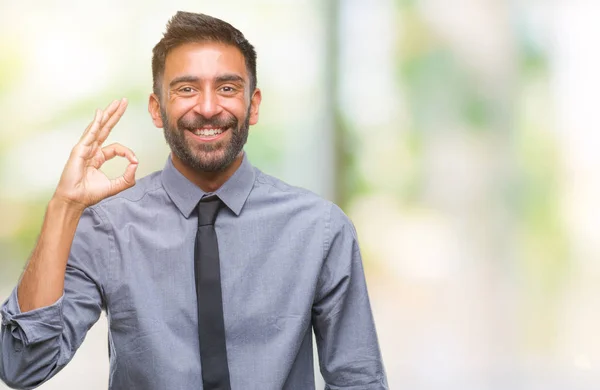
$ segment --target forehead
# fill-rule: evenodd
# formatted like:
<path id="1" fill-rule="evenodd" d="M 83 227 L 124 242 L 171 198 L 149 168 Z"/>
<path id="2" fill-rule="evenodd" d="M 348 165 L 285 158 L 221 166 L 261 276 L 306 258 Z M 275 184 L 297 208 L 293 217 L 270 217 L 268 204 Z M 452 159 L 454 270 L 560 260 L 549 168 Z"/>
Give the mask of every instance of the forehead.
<path id="1" fill-rule="evenodd" d="M 171 50 L 168 54 L 165 61 L 164 81 L 168 84 L 173 78 L 185 75 L 189 75 L 197 77 L 201 79 L 211 79 L 219 75 L 226 73 L 232 73 L 240 75 L 246 80 L 248 79 L 244 56 L 238 48 L 234 46 L 217 42 L 203 42 L 199 43 L 189 43 L 183 44 Z"/>

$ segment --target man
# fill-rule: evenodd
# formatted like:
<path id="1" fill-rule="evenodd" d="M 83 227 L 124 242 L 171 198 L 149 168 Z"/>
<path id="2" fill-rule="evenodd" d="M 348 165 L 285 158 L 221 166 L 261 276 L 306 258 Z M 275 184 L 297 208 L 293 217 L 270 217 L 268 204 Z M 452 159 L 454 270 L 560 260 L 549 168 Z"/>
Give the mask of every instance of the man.
<path id="1" fill-rule="evenodd" d="M 40 237 L 16 289 L 2 307 L 0 377 L 11 387 L 32 389 L 52 377 L 68 363 L 103 309 L 109 320 L 110 389 L 262 389 L 314 389 L 312 329 L 316 336 L 321 371 L 329 389 L 387 389 L 387 385 L 366 288 L 356 234 L 349 220 L 338 207 L 307 191 L 289 186 L 251 166 L 243 150 L 250 125 L 257 124 L 262 93 L 256 86 L 256 54 L 251 44 L 232 25 L 205 15 L 179 12 L 171 19 L 163 38 L 152 51 L 153 89 L 148 108 L 155 126 L 162 128 L 172 152 L 163 170 L 134 182 L 138 161 L 132 151 L 118 144 L 101 147 L 126 108 L 126 100 L 115 101 L 97 114 L 74 148 L 47 209 Z M 119 155 L 130 162 L 122 177 L 110 181 L 99 169 L 105 161 Z"/>

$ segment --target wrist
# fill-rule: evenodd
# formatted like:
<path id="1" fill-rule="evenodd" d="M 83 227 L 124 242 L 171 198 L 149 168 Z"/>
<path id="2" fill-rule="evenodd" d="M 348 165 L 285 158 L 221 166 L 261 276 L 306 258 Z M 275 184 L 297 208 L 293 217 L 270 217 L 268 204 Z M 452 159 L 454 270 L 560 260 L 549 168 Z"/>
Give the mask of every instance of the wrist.
<path id="1" fill-rule="evenodd" d="M 48 207 L 48 213 L 57 213 L 69 217 L 73 217 L 78 219 L 83 213 L 86 207 L 85 205 L 71 200 L 60 197 L 55 194 L 49 202 Z"/>

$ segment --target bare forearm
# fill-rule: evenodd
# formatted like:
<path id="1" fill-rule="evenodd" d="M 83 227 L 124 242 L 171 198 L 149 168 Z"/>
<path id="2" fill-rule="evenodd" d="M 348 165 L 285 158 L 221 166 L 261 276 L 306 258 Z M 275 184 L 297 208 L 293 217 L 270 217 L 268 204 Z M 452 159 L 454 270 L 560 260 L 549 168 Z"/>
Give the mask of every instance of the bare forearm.
<path id="1" fill-rule="evenodd" d="M 82 208 L 54 198 L 49 203 L 39 238 L 20 281 L 18 288 L 18 300 L 21 311 L 25 312 L 50 305 L 57 301 L 63 295 L 66 266 L 76 229 L 80 218 L 83 212 Z"/>

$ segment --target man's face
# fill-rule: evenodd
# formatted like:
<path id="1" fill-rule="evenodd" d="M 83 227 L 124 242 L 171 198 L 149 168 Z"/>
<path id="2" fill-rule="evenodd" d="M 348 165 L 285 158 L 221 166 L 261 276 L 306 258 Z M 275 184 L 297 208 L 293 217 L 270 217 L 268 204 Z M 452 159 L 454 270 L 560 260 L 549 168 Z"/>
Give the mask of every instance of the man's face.
<path id="1" fill-rule="evenodd" d="M 160 99 L 160 119 L 163 123 L 157 123 L 157 117 L 153 114 L 156 126 L 163 127 L 166 140 L 176 158 L 196 171 L 213 172 L 225 170 L 240 153 L 247 139 L 249 127 L 257 122 L 260 99 L 260 91 L 256 90 L 250 97 L 250 82 L 243 55 L 236 47 L 220 43 L 208 42 L 184 44 L 174 49 L 167 55 L 162 83 L 162 93 Z"/>

